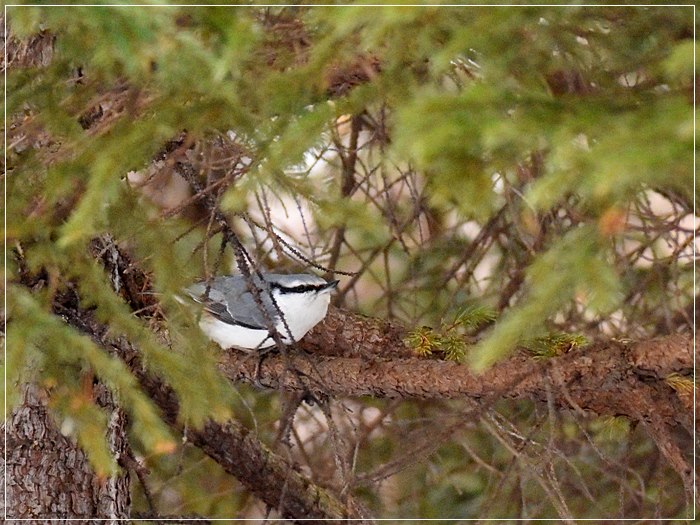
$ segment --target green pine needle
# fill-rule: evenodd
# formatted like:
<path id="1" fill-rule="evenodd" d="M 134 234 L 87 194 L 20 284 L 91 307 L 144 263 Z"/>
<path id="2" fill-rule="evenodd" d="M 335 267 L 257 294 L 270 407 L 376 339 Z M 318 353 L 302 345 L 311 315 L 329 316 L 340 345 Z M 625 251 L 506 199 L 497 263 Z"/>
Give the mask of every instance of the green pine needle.
<path id="1" fill-rule="evenodd" d="M 544 359 L 562 355 L 576 348 L 586 346 L 589 342 L 583 335 L 577 334 L 570 334 L 562 332 L 558 332 L 526 341 L 521 345 L 531 352 L 536 359 Z"/>
<path id="2" fill-rule="evenodd" d="M 475 306 L 470 306 L 462 309 L 455 319 L 454 323 L 469 329 L 473 329 L 493 321 L 497 318 L 497 312 L 494 310 L 484 306 L 479 305 Z"/>

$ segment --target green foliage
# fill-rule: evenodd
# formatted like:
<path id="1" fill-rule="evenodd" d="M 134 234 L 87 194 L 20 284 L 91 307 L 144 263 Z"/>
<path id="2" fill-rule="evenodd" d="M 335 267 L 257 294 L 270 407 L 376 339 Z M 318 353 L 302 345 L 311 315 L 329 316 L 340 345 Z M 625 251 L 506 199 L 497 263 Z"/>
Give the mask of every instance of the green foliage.
<path id="1" fill-rule="evenodd" d="M 377 316 L 389 315 L 416 327 L 405 342 L 420 355 L 434 355 L 485 370 L 524 342 L 536 356 L 548 357 L 581 345 L 615 314 L 643 333 L 692 303 L 692 268 L 670 244 L 668 223 L 646 228 L 640 210 L 649 193 L 673 196 L 673 206 L 692 214 L 694 30 L 691 7 L 496 6 L 290 7 L 27 6 L 7 8 L 13 33 L 24 39 L 43 29 L 56 36 L 56 49 L 46 67 L 9 66 L 7 78 L 7 248 L 21 252 L 29 274 L 46 276 L 35 290 L 24 287 L 16 259 L 8 253 L 8 409 L 17 403 L 20 383 L 35 380 L 51 389 L 51 406 L 62 423 L 87 451 L 97 472 L 115 470 L 104 439 L 105 416 L 81 389 L 81 374 L 93 373 L 108 385 L 133 420 L 132 442 L 163 480 L 180 471 L 175 457 L 162 455 L 173 439 L 125 366 L 53 312 L 55 295 L 73 289 L 114 338 L 124 336 L 137 347 L 145 366 L 172 386 L 178 395 L 183 423 L 200 426 L 208 417 L 223 420 L 235 414 L 267 439 L 275 439 L 276 402 L 258 392 L 238 392 L 217 372 L 217 352 L 196 329 L 194 315 L 171 299 L 182 287 L 210 270 L 231 271 L 231 251 L 217 264 L 220 235 L 208 236 L 206 216 L 169 215 L 124 181 L 129 170 L 144 170 L 166 142 L 186 130 L 189 144 L 208 144 L 232 130 L 250 163 L 221 194 L 221 205 L 245 244 L 265 262 L 284 267 L 290 260 L 265 232 L 251 227 L 234 214 L 255 211 L 303 252 L 325 265 L 342 230 L 335 267 L 360 272 L 344 305 Z M 501 474 L 466 472 L 462 453 L 446 446 L 443 468 L 449 483 L 425 495 L 425 483 L 444 481 L 440 475 L 423 471 L 402 477 L 395 512 L 437 516 L 445 505 L 454 516 L 497 515 L 484 493 L 512 489 L 532 504 L 533 514 L 508 506 L 508 516 L 551 517 L 554 511 L 523 462 L 523 487 L 507 478 L 516 461 L 493 444 L 493 436 L 477 435 L 471 443 Z M 165 317 L 155 329 L 133 313 L 86 248 L 91 239 L 108 232 L 149 276 Z M 182 458 L 195 477 L 176 481 L 185 510 L 228 517 L 247 503 L 237 493 L 216 509 L 200 501 L 214 491 L 229 495 L 231 482 L 198 483 L 207 477 L 199 456 L 185 453 Z M 364 118 L 351 194 L 344 196 L 349 138 L 338 131 L 349 114 Z M 374 455 L 359 458 L 362 469 L 391 461 L 401 427 L 364 443 Z M 196 150 L 200 180 L 208 182 L 217 162 Z M 606 509 L 617 504 L 618 487 L 607 486 L 597 495 Z M 593 447 L 614 446 L 605 429 L 592 425 Z M 409 421 L 431 417 L 431 407 L 410 407 L 400 416 Z M 296 206 L 308 210 L 301 235 L 288 220 Z M 600 517 L 586 498 L 579 498 L 576 516 Z M 689 378 L 666 378 L 673 389 L 689 392 Z M 285 209 L 273 225 L 265 198 Z M 324 151 L 323 169 L 308 166 L 308 155 Z M 104 112 L 97 125 L 83 130 L 84 116 Z M 601 474 L 583 460 L 577 465 L 590 480 Z M 498 305 L 497 311 L 475 306 L 450 316 L 460 304 Z M 482 340 L 473 347 L 468 336 L 488 325 Z M 653 253 L 648 267 L 630 252 Z M 363 488 L 377 506 L 383 494 Z M 629 448 L 642 455 L 644 443 Z"/>
<path id="2" fill-rule="evenodd" d="M 458 326 L 460 326 L 468 330 L 473 330 L 485 324 L 495 321 L 497 317 L 497 312 L 487 307 L 478 305 L 464 307 L 457 315 L 452 324 Z"/>
<path id="3" fill-rule="evenodd" d="M 397 128 L 402 130 L 397 139 L 397 149 L 402 156 L 411 156 L 429 175 L 431 203 L 439 208 L 455 208 L 468 215 L 475 215 L 481 218 L 487 217 L 496 203 L 492 191 L 491 174 L 483 156 L 483 146 L 480 135 L 484 123 L 491 123 L 498 115 L 498 111 L 489 100 L 493 95 L 483 92 L 488 89 L 484 86 L 473 86 L 461 93 L 454 95 L 440 91 L 429 93 L 417 98 L 413 104 L 406 104 L 397 117 Z M 427 119 L 437 116 L 440 124 L 428 134 L 421 133 Z"/>
<path id="4" fill-rule="evenodd" d="M 553 333 L 545 336 L 539 337 L 523 342 L 522 346 L 532 353 L 535 359 L 544 359 L 559 356 L 580 347 L 585 347 L 588 343 L 587 339 L 581 334 Z"/>
<path id="5" fill-rule="evenodd" d="M 425 326 L 411 331 L 407 334 L 404 342 L 419 355 L 425 357 L 437 354 L 450 361 L 462 362 L 469 348 L 469 344 L 465 334 L 487 323 L 494 321 L 497 313 L 486 307 L 477 305 L 463 308 L 450 323 L 443 322 L 437 331 Z"/>
<path id="6" fill-rule="evenodd" d="M 595 311 L 606 312 L 614 308 L 621 299 L 620 282 L 614 267 L 605 262 L 606 254 L 595 230 L 586 226 L 571 231 L 546 252 L 536 259 L 527 271 L 527 296 L 519 305 L 501 318 L 489 336 L 478 343 L 469 356 L 470 364 L 477 370 L 483 370 L 514 349 L 520 341 L 546 332 L 546 320 L 556 312 L 576 294 L 582 297 L 585 305 Z"/>
<path id="7" fill-rule="evenodd" d="M 86 451 L 97 473 L 106 474 L 115 470 L 116 465 L 104 439 L 107 421 L 104 413 L 81 388 L 77 372 L 90 370 L 114 392 L 140 430 L 138 437 L 146 450 L 162 452 L 174 449 L 173 439 L 150 399 L 144 395 L 123 361 L 116 357 L 110 357 L 89 338 L 76 332 L 40 307 L 35 298 L 21 288 L 13 286 L 10 295 L 12 302 L 10 306 L 21 321 L 13 326 L 10 348 L 23 351 L 28 362 L 32 363 L 35 373 L 40 371 L 42 383 L 51 389 L 52 406 L 62 415 L 72 434 L 76 435 L 81 445 Z M 25 382 L 34 378 L 24 377 Z M 14 372 L 22 370 L 17 367 Z"/>
<path id="8" fill-rule="evenodd" d="M 693 57 L 696 51 L 697 47 L 694 43 L 689 40 L 685 40 L 675 45 L 663 64 L 664 72 L 668 78 L 676 82 L 682 82 L 693 75 Z"/>
<path id="9" fill-rule="evenodd" d="M 430 355 L 436 350 L 438 349 L 441 342 L 441 336 L 435 332 L 431 327 L 421 327 L 408 333 L 404 341 L 404 343 L 416 352 L 419 356 L 426 357 Z"/>
<path id="10" fill-rule="evenodd" d="M 496 319 L 496 312 L 483 306 L 474 306 L 463 309 L 450 324 L 443 322 L 437 330 L 424 326 L 409 332 L 403 342 L 422 357 L 437 355 L 451 361 L 462 362 L 469 351 L 470 344 L 466 333 Z M 587 346 L 589 343 L 585 336 L 578 334 L 572 334 L 561 332 L 555 332 L 518 342 L 517 345 L 525 348 L 537 359 L 542 359 L 559 356 L 574 349 Z"/>

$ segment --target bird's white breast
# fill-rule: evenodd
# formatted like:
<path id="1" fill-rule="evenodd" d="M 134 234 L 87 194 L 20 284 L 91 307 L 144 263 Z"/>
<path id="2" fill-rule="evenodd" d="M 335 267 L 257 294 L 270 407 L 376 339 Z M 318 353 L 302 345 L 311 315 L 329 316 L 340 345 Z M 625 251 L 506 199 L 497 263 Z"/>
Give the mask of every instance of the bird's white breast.
<path id="1" fill-rule="evenodd" d="M 325 291 L 317 294 L 274 294 L 275 299 L 280 308 L 285 314 L 285 319 L 295 341 L 299 341 L 302 337 L 326 316 L 330 299 L 330 292 Z M 285 342 L 289 342 L 287 333 L 283 323 L 279 321 L 276 327 L 278 331 L 284 338 Z"/>
<path id="2" fill-rule="evenodd" d="M 325 317 L 330 300 L 330 293 L 325 291 L 317 294 L 274 293 L 274 297 L 280 309 L 284 314 L 287 326 L 295 342 L 299 340 Z M 274 340 L 270 338 L 267 330 L 257 330 L 223 322 L 209 315 L 203 315 L 199 323 L 200 327 L 205 334 L 223 348 L 237 348 L 245 350 L 270 348 L 275 345 Z M 284 343 L 291 343 L 287 329 L 281 320 L 276 323 L 276 328 Z"/>
<path id="3" fill-rule="evenodd" d="M 268 330 L 255 330 L 236 325 L 232 325 L 219 320 L 209 315 L 203 315 L 200 320 L 199 325 L 203 332 L 212 340 L 224 349 L 233 348 L 245 349 L 266 348 L 271 346 L 270 341 L 266 341 L 268 334 Z"/>

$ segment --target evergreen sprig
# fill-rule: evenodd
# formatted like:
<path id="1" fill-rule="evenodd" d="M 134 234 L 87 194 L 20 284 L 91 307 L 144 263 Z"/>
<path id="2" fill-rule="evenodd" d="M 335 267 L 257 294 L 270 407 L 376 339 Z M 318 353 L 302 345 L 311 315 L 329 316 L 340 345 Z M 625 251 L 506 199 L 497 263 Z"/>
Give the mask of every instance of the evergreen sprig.
<path id="1" fill-rule="evenodd" d="M 522 342 L 522 346 L 532 353 L 535 359 L 545 359 L 562 355 L 576 348 L 583 347 L 588 344 L 588 340 L 581 334 L 573 334 L 562 332 L 556 332 Z"/>
<path id="2" fill-rule="evenodd" d="M 477 305 L 463 308 L 450 322 L 443 321 L 437 330 L 424 326 L 410 332 L 403 341 L 419 355 L 425 357 L 436 353 L 448 360 L 460 362 L 465 358 L 469 346 L 467 336 L 473 330 L 496 319 L 496 312 L 488 307 Z"/>

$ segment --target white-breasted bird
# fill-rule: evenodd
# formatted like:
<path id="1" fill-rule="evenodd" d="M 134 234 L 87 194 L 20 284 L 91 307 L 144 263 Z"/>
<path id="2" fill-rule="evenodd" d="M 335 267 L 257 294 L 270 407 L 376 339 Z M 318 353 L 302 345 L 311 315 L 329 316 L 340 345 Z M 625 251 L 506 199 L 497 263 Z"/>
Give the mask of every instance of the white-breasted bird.
<path id="1" fill-rule="evenodd" d="M 259 350 L 269 348 L 275 345 L 263 312 L 248 288 L 246 278 L 240 275 L 216 277 L 209 282 L 209 289 L 207 294 L 207 282 L 196 283 L 185 290 L 196 301 L 204 306 L 199 325 L 205 334 L 223 348 L 236 348 L 246 350 Z M 285 344 L 291 344 L 290 333 L 294 341 L 298 341 L 326 316 L 331 294 L 338 284 L 337 280 L 329 282 L 319 277 L 308 274 L 263 274 L 261 279 L 256 275 L 252 275 L 252 284 L 258 288 L 264 310 Z M 271 294 L 280 310 L 274 306 L 270 298 Z M 289 333 L 280 316 L 279 311 L 284 317 Z"/>

